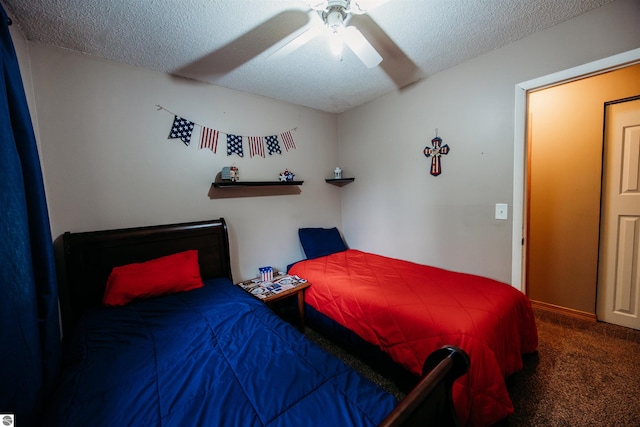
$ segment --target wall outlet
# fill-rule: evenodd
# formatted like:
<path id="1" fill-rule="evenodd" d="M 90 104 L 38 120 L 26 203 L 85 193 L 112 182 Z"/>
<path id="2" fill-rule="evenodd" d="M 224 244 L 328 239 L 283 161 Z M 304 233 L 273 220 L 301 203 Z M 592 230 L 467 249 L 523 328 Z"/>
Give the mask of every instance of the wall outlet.
<path id="1" fill-rule="evenodd" d="M 495 219 L 502 220 L 507 220 L 508 218 L 508 206 L 507 204 L 497 203 L 495 207 Z"/>

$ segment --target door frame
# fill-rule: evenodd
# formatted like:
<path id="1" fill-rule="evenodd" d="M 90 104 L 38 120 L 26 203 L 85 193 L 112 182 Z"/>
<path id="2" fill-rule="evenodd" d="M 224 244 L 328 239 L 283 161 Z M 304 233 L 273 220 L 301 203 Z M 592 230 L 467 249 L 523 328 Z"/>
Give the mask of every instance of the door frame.
<path id="1" fill-rule="evenodd" d="M 516 84 L 515 89 L 514 159 L 512 225 L 512 270 L 511 285 L 525 293 L 525 248 L 524 240 L 526 233 L 527 221 L 525 217 L 526 209 L 526 189 L 528 185 L 526 147 L 527 149 L 527 100 L 529 91 L 537 90 L 600 74 L 620 68 L 640 63 L 640 47 L 623 53 L 558 72 Z"/>

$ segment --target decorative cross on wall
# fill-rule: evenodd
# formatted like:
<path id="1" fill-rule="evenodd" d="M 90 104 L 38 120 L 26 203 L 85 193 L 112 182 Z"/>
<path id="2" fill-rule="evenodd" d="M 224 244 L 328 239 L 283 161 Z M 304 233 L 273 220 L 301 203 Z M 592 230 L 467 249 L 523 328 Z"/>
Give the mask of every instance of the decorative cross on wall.
<path id="1" fill-rule="evenodd" d="M 431 157 L 431 167 L 430 174 L 434 176 L 438 176 L 442 172 L 441 165 L 441 156 L 449 153 L 450 149 L 448 144 L 442 145 L 442 139 L 437 136 L 431 140 L 432 147 L 427 146 L 424 150 L 425 157 Z"/>

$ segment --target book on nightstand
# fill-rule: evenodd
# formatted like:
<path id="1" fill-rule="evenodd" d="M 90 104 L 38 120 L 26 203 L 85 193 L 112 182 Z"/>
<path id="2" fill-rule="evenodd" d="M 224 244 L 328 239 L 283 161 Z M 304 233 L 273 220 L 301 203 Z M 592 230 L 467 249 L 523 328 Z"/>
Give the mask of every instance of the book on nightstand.
<path id="1" fill-rule="evenodd" d="M 236 284 L 259 299 L 266 299 L 270 297 L 281 293 L 287 291 L 307 282 L 306 280 L 294 275 L 290 275 L 280 272 L 271 279 L 273 280 L 265 281 L 261 280 L 261 278 L 257 278 L 238 283 Z"/>

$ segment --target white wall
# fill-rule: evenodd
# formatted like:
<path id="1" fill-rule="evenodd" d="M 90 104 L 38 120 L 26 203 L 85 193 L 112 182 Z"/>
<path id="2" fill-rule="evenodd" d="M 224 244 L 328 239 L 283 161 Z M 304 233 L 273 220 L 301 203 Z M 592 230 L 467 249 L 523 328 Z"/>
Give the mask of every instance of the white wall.
<path id="1" fill-rule="evenodd" d="M 255 275 L 257 266 L 270 264 L 280 268 L 302 256 L 295 230 L 301 226 L 340 226 L 351 247 L 511 281 L 511 221 L 493 220 L 495 203 L 513 203 L 513 157 L 514 88 L 517 83 L 631 49 L 640 46 L 639 1 L 621 0 L 439 74 L 337 117 L 267 99 L 97 59 L 76 53 L 28 42 L 28 49 L 33 86 L 27 90 L 35 96 L 35 116 L 54 238 L 66 231 L 81 231 L 226 217 L 230 228 L 234 277 L 241 280 Z M 223 142 L 217 155 L 198 149 L 195 140 L 188 149 L 179 140 L 167 140 L 172 115 L 155 109 L 157 103 L 198 123 L 232 133 L 266 135 L 295 127 L 296 150 L 268 159 L 227 158 Z M 211 200 L 206 196 L 216 172 L 234 161 L 245 180 L 275 179 L 284 168 L 292 169 L 304 182 L 301 195 Z M 452 150 L 443 160 L 443 174 L 437 178 L 429 175 L 429 160 L 421 152 L 435 135 L 435 128 Z M 338 163 L 346 176 L 356 176 L 355 182 L 340 189 L 323 183 Z"/>
<path id="2" fill-rule="evenodd" d="M 54 239 L 66 231 L 73 232 L 199 220 L 224 217 L 229 225 L 234 278 L 240 280 L 256 276 L 258 266 L 269 265 L 282 269 L 289 263 L 303 257 L 296 231 L 300 226 L 333 226 L 341 223 L 339 189 L 324 183 L 337 164 L 337 137 L 335 119 L 332 115 L 226 89 L 94 58 L 76 52 L 30 43 L 31 67 L 40 133 L 41 156 Z M 167 139 L 174 115 L 156 109 L 156 103 L 196 123 L 230 133 L 245 135 L 269 135 L 297 127 L 293 133 L 297 149 L 278 155 L 250 159 L 245 145 L 245 158 L 226 156 L 226 141 L 220 141 L 217 154 L 198 148 L 199 126 L 195 130 L 189 148 L 178 139 Z M 288 168 L 296 174 L 296 179 L 305 181 L 300 195 L 294 195 L 210 200 L 208 192 L 217 172 L 233 163 L 239 166 L 242 180 L 277 180 L 279 173 Z"/>
<path id="3" fill-rule="evenodd" d="M 430 77 L 414 85 L 341 115 L 338 120 L 340 165 L 357 180 L 344 189 L 342 202 L 343 230 L 349 246 L 465 272 L 484 275 L 507 282 L 511 282 L 511 259 L 512 217 L 507 221 L 494 220 L 495 203 L 508 203 L 512 208 L 514 141 L 514 88 L 517 83 L 639 47 L 640 43 L 640 1 L 621 0 Z M 442 159 L 443 174 L 437 177 L 429 175 L 430 160 L 424 156 L 423 150 L 435 135 L 435 128 L 452 151 Z"/>

